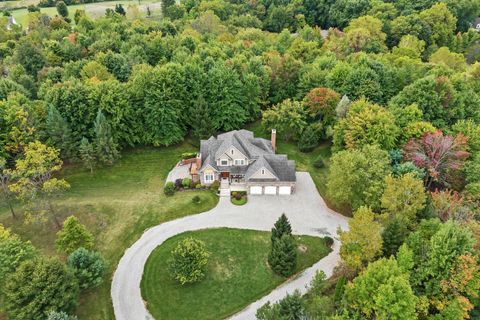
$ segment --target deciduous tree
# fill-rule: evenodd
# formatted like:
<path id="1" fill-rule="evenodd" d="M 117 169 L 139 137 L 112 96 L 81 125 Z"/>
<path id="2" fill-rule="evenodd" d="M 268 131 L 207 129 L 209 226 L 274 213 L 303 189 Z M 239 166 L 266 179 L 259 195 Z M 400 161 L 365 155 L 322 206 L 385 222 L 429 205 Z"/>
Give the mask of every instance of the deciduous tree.
<path id="1" fill-rule="evenodd" d="M 58 251 L 68 254 L 70 254 L 79 248 L 92 249 L 94 245 L 94 237 L 87 229 L 85 225 L 81 224 L 75 216 L 70 216 L 63 222 L 63 227 L 57 234 L 57 238 L 55 242 Z"/>
<path id="2" fill-rule="evenodd" d="M 170 270 L 173 278 L 181 284 L 183 285 L 200 281 L 205 277 L 206 266 L 208 262 L 209 254 L 205 247 L 205 244 L 199 240 L 191 238 L 186 238 L 178 243 L 174 250 L 171 253 L 170 266 Z"/>

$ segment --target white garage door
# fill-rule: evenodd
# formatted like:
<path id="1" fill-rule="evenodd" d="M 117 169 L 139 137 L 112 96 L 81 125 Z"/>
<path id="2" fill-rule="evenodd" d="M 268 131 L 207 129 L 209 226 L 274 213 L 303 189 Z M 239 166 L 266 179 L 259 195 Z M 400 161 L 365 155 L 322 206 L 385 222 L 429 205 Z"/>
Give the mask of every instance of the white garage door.
<path id="1" fill-rule="evenodd" d="M 277 187 L 275 186 L 266 186 L 265 189 L 265 194 L 268 195 L 276 195 L 277 193 Z"/>
<path id="2" fill-rule="evenodd" d="M 250 194 L 253 195 L 261 195 L 262 193 L 262 187 L 260 186 L 251 186 L 250 189 Z"/>
<path id="3" fill-rule="evenodd" d="M 282 195 L 290 195 L 291 193 L 291 187 L 289 186 L 280 186 L 279 189 L 279 194 Z"/>

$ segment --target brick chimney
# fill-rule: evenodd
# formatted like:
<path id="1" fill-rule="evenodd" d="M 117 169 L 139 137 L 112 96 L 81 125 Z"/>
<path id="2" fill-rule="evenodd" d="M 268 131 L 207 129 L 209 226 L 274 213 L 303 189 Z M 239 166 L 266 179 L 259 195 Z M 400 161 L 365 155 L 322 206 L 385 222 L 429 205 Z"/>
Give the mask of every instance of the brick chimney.
<path id="1" fill-rule="evenodd" d="M 201 170 L 200 169 L 202 165 L 202 160 L 201 153 L 198 153 L 196 157 L 196 162 L 197 170 Z"/>
<path id="2" fill-rule="evenodd" d="M 272 129 L 271 134 L 271 142 L 274 152 L 276 151 L 276 129 Z"/>

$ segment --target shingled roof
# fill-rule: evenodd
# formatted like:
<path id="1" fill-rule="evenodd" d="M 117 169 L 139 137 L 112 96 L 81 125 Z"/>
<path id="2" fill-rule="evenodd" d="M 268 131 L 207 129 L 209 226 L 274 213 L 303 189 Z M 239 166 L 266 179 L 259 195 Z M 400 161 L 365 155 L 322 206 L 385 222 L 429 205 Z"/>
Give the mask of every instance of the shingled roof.
<path id="1" fill-rule="evenodd" d="M 247 180 L 256 172 L 264 167 L 275 176 L 277 181 L 295 181 L 295 162 L 288 159 L 286 155 L 277 155 L 274 151 L 271 142 L 266 139 L 254 137 L 253 132 L 246 130 L 236 130 L 218 135 L 216 138 L 212 136 L 207 140 L 201 140 L 200 147 L 200 151 L 202 159 L 202 166 L 201 171 L 209 165 L 216 170 L 220 170 L 215 161 L 230 148 L 233 146 L 243 154 L 248 157 L 251 162 L 248 166 L 230 166 L 229 171 L 234 174 L 244 174 Z"/>

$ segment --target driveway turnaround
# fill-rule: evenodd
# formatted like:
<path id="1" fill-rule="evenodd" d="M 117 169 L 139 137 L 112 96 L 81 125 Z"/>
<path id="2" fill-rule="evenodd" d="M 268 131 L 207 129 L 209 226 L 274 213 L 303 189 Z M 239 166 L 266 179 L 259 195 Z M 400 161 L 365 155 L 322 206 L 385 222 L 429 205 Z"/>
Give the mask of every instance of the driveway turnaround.
<path id="1" fill-rule="evenodd" d="M 318 193 L 310 174 L 305 172 L 296 172 L 297 179 L 296 190 L 293 195 L 279 196 L 249 196 L 247 205 L 241 206 L 234 206 L 228 197 L 221 198 L 217 206 L 209 211 L 167 222 L 146 230 L 139 240 L 126 250 L 118 265 L 113 277 L 111 293 L 116 320 L 147 320 L 154 319 L 148 312 L 142 299 L 140 285 L 145 264 L 152 251 L 166 240 L 177 234 L 194 230 L 225 227 L 269 231 L 280 215 L 284 212 L 290 221 L 293 233 L 299 235 L 326 236 L 336 237 L 337 227 L 347 231 L 348 225 L 347 218 L 329 209 Z M 256 310 L 268 301 L 275 302 L 297 289 L 302 293 L 306 291 L 306 287 L 313 278 L 317 270 L 323 270 L 329 278 L 340 259 L 339 254 L 340 243 L 335 239 L 332 252 L 296 277 L 281 285 L 265 296 L 231 317 L 231 319 L 255 319 Z"/>

